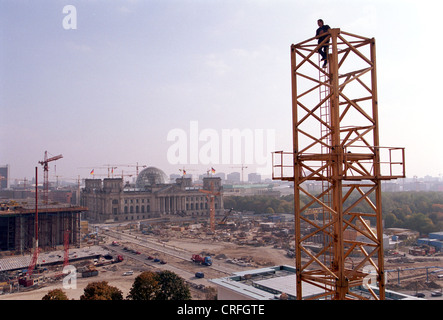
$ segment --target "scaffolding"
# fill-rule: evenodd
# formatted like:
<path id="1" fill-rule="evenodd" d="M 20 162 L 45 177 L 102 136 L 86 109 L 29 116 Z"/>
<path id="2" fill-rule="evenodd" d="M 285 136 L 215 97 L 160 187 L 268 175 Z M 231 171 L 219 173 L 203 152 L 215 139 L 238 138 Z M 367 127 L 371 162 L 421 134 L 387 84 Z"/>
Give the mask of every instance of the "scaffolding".
<path id="1" fill-rule="evenodd" d="M 377 97 L 375 39 L 355 35 L 336 29 L 330 29 L 322 43 L 315 37 L 291 46 L 292 107 L 293 127 L 293 152 L 278 151 L 273 153 L 273 179 L 294 181 L 295 216 L 296 286 L 298 300 L 303 298 L 302 287 L 304 282 L 321 288 L 323 293 L 312 299 L 368 299 L 356 290 L 363 287 L 371 293 L 371 299 L 385 299 L 385 279 L 383 259 L 383 238 L 381 208 L 381 181 L 405 177 L 404 148 L 388 148 L 379 146 L 378 104 Z M 318 50 L 325 45 L 329 45 L 328 64 L 324 69 L 316 59 Z M 314 182 L 320 184 L 320 190 L 312 191 L 305 185 Z M 321 249 L 313 251 L 312 242 L 321 243 Z M 320 212 L 313 216 L 312 209 Z M 309 200 L 302 201 L 302 197 Z"/>

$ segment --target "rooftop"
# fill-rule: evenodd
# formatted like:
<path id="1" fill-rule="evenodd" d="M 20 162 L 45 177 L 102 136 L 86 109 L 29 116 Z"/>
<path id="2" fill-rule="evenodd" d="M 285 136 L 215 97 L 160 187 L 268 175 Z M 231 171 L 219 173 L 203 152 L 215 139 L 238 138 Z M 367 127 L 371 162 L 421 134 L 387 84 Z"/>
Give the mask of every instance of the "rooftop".
<path id="1" fill-rule="evenodd" d="M 11 200 L 0 201 L 0 215 L 21 214 L 31 214 L 35 213 L 35 199 L 13 199 Z M 40 214 L 45 212 L 49 213 L 68 212 L 77 212 L 86 211 L 87 208 L 80 206 L 76 206 L 64 203 L 59 203 L 45 204 L 41 201 L 38 202 L 38 210 Z"/>
<path id="2" fill-rule="evenodd" d="M 270 267 L 244 271 L 235 273 L 231 276 L 217 279 L 211 279 L 210 282 L 216 284 L 218 289 L 218 296 L 219 300 L 236 300 L 241 299 L 264 300 L 276 300 L 280 298 L 283 293 L 287 295 L 288 299 L 296 299 L 296 273 L 294 267 L 286 265 Z M 316 295 L 320 295 L 325 292 L 319 287 L 303 282 L 302 293 L 303 291 L 303 299 L 315 298 Z M 417 299 L 414 297 L 387 290 L 386 291 L 386 300 L 406 300 Z M 368 291 L 363 288 L 359 288 L 362 291 Z M 372 288 L 374 291 L 378 288 Z"/>
<path id="3" fill-rule="evenodd" d="M 27 269 L 30 264 L 33 255 L 27 254 L 29 255 L 15 256 L 6 257 L 0 259 L 0 272 L 24 269 Z M 106 255 L 108 251 L 99 246 L 93 246 L 89 247 L 80 249 L 76 248 L 69 250 L 69 260 L 71 261 L 91 258 L 94 257 Z M 64 250 L 58 250 L 49 252 L 39 253 L 37 264 L 41 266 L 55 264 L 64 262 Z"/>
<path id="4" fill-rule="evenodd" d="M 231 291 L 238 295 L 247 297 L 251 299 L 266 300 L 270 300 L 279 299 L 280 295 L 283 293 L 287 294 L 289 299 L 296 299 L 296 281 L 295 268 L 286 265 L 250 270 L 234 273 L 233 276 L 210 280 L 211 282 Z M 303 291 L 306 297 L 312 296 L 323 293 L 321 289 L 315 286 L 307 284 L 303 284 Z"/>

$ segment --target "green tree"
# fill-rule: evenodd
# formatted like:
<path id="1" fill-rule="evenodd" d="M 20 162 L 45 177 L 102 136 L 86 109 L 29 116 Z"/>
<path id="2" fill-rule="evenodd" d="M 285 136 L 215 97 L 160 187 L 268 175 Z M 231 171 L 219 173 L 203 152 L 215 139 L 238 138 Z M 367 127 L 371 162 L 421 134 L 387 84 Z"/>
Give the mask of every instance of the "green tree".
<path id="1" fill-rule="evenodd" d="M 157 274 L 153 272 L 147 271 L 142 273 L 136 277 L 128 295 L 126 299 L 135 300 L 155 300 L 156 297 L 160 288 Z"/>
<path id="2" fill-rule="evenodd" d="M 273 208 L 272 207 L 268 207 L 265 211 L 265 213 L 269 213 L 274 214 L 275 212 Z"/>
<path id="3" fill-rule="evenodd" d="M 435 231 L 442 230 L 443 226 L 443 192 L 386 192 L 382 194 L 382 209 L 386 227 L 392 227 L 407 228 L 424 234 Z M 225 208 L 232 208 L 237 211 L 253 211 L 256 213 L 263 213 L 272 209 L 276 213 L 294 213 L 294 195 L 288 195 L 279 198 L 261 195 L 259 196 L 247 196 L 243 197 L 233 196 L 224 197 Z M 368 201 L 360 201 L 353 209 L 357 212 L 374 213 L 374 211 L 368 203 L 369 200 L 375 204 L 375 191 L 368 195 Z M 345 208 L 353 204 L 362 197 L 361 193 L 354 190 L 348 197 L 344 204 Z M 300 197 L 300 207 L 303 207 L 313 200 L 303 193 Z M 371 223 L 375 223 L 375 218 L 371 218 Z M 313 207 L 318 206 L 314 203 Z"/>
<path id="4" fill-rule="evenodd" d="M 123 300 L 122 291 L 115 287 L 109 285 L 107 281 L 100 281 L 98 282 L 94 282 L 90 283 L 86 286 L 84 290 L 84 295 L 80 296 L 80 300 Z"/>
<path id="5" fill-rule="evenodd" d="M 182 278 L 173 272 L 166 270 L 159 272 L 146 271 L 139 275 L 135 280 L 127 298 L 131 300 L 190 300 L 191 298 L 189 287 Z"/>
<path id="6" fill-rule="evenodd" d="M 158 273 L 160 287 L 160 291 L 156 298 L 158 300 L 191 300 L 191 295 L 189 287 L 182 278 L 173 272 L 166 270 Z"/>
<path id="7" fill-rule="evenodd" d="M 404 222 L 404 226 L 409 229 L 415 230 L 420 232 L 420 234 L 427 234 L 431 232 L 436 231 L 435 225 L 433 223 L 431 219 L 424 214 L 422 213 L 415 213 L 407 217 L 406 221 Z"/>
<path id="8" fill-rule="evenodd" d="M 399 221 L 396 216 L 392 213 L 387 213 L 389 214 L 386 214 L 384 219 L 385 221 L 385 226 L 388 228 L 398 227 L 399 225 Z"/>
<path id="9" fill-rule="evenodd" d="M 41 299 L 44 300 L 69 300 L 66 294 L 63 290 L 59 289 L 54 289 L 50 291 Z"/>

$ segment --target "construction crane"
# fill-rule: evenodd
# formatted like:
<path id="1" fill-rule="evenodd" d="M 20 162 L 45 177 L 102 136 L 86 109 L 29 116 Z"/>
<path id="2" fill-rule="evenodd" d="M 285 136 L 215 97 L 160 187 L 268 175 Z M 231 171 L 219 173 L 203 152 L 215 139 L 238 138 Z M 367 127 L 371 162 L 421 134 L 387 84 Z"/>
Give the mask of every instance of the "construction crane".
<path id="1" fill-rule="evenodd" d="M 104 166 L 96 166 L 82 167 L 78 167 L 78 169 L 92 169 L 90 172 L 91 175 L 97 176 L 107 176 L 109 179 L 112 175 L 113 178 L 114 170 L 118 167 L 110 165 L 106 165 Z M 105 174 L 95 174 L 94 172 L 96 168 L 101 169 L 107 169 L 108 172 L 107 175 Z"/>
<path id="2" fill-rule="evenodd" d="M 225 213 L 224 217 L 220 220 L 218 224 L 221 225 L 225 225 L 227 222 L 228 218 L 230 215 L 233 209 L 232 207 L 227 213 Z"/>
<path id="3" fill-rule="evenodd" d="M 35 167 L 35 216 L 34 229 L 35 237 L 34 244 L 34 251 L 26 274 L 26 278 L 30 278 L 37 263 L 39 253 L 38 234 L 38 229 L 39 231 L 38 224 L 38 167 Z"/>
<path id="4" fill-rule="evenodd" d="M 120 167 L 135 167 L 136 169 L 136 174 L 138 177 L 139 171 L 139 167 L 144 168 L 148 167 L 146 166 L 148 165 L 139 165 L 137 161 L 136 165 L 123 164 L 119 165 L 115 165 L 115 166 Z"/>
<path id="5" fill-rule="evenodd" d="M 103 166 L 107 166 L 108 174 L 108 178 L 112 177 L 113 179 L 114 173 L 114 169 L 117 169 L 117 166 L 108 164 Z"/>
<path id="6" fill-rule="evenodd" d="M 214 190 L 214 185 L 212 181 L 211 184 L 211 190 L 207 190 L 201 189 L 199 191 L 205 194 L 210 204 L 209 208 L 210 210 L 210 227 L 211 231 L 215 232 L 215 198 L 216 196 L 220 196 L 220 192 Z"/>
<path id="7" fill-rule="evenodd" d="M 189 171 L 198 171 L 194 169 L 187 169 L 184 167 L 181 169 L 178 170 L 182 173 L 182 177 L 184 177 L 187 173 Z"/>
<path id="8" fill-rule="evenodd" d="M 124 172 L 122 169 L 121 177 L 124 182 L 124 177 L 129 177 L 129 178 L 134 176 L 134 173 L 133 172 L 125 173 Z M 138 174 L 135 175 L 138 176 Z"/>
<path id="9" fill-rule="evenodd" d="M 23 179 L 17 179 L 15 180 L 17 184 L 17 186 L 20 186 L 20 183 L 23 182 L 23 190 L 27 190 L 28 184 L 27 185 L 28 181 L 26 177 Z"/>
<path id="10" fill-rule="evenodd" d="M 44 176 L 44 192 L 43 199 L 45 204 L 48 204 L 48 196 L 49 184 L 48 177 L 49 171 L 49 167 L 48 163 L 54 161 L 55 161 L 60 159 L 64 157 L 61 154 L 50 158 L 48 158 L 48 152 L 46 151 L 45 150 L 44 159 L 45 160 L 37 162 L 43 166 Z"/>
<path id="11" fill-rule="evenodd" d="M 378 105 L 376 72 L 375 39 L 359 36 L 337 29 L 330 29 L 321 39 L 314 37 L 291 46 L 292 118 L 293 149 L 289 152 L 278 151 L 273 153 L 273 179 L 292 181 L 294 185 L 296 299 L 368 300 L 385 300 L 385 274 L 383 256 L 382 195 L 381 181 L 405 177 L 404 148 L 380 147 L 379 142 Z M 323 66 L 317 53 L 324 46 L 329 47 L 327 67 Z M 311 181 L 321 182 L 321 190 L 307 190 L 305 185 Z M 309 284 L 320 290 L 316 295 L 302 294 Z M 322 249 L 314 252 L 310 247 L 315 237 Z M 355 209 L 360 202 L 369 204 L 367 211 L 363 212 Z M 305 203 L 302 197 L 308 197 L 311 202 Z M 348 235 L 355 232 L 359 234 L 358 238 Z"/>
<path id="12" fill-rule="evenodd" d="M 63 268 L 64 268 L 68 265 L 69 261 L 69 238 L 70 230 L 68 229 L 67 228 L 64 232 L 64 263 Z"/>
<path id="13" fill-rule="evenodd" d="M 55 275 L 58 277 L 62 277 L 64 273 L 65 267 L 69 265 L 69 244 L 70 230 L 66 228 L 63 233 L 64 255 L 63 266 L 61 270 Z"/>
<path id="14" fill-rule="evenodd" d="M 148 166 L 144 165 L 140 165 L 137 163 L 136 165 L 122 164 L 107 164 L 100 166 L 79 167 L 77 168 L 82 169 L 88 168 L 89 169 L 93 168 L 92 169 L 91 173 L 97 176 L 97 174 L 93 173 L 94 169 L 99 168 L 104 169 L 104 168 L 108 170 L 107 177 L 109 178 L 114 177 L 114 170 L 120 167 L 135 167 L 136 169 L 136 173 L 137 177 L 139 173 L 139 168 L 145 168 Z M 123 177 L 123 169 L 122 171 L 122 179 Z M 134 174 L 132 174 L 128 176 L 132 176 Z M 106 175 L 101 175 L 104 176 Z"/>
<path id="15" fill-rule="evenodd" d="M 80 178 L 80 175 L 78 175 L 77 178 L 65 178 L 62 180 L 67 181 L 75 181 L 77 185 L 76 200 L 76 205 L 79 205 L 80 201 L 80 191 L 81 183 L 85 181 L 85 178 Z"/>
<path id="16" fill-rule="evenodd" d="M 244 169 L 248 168 L 246 165 L 245 167 L 243 163 L 241 166 L 231 167 L 232 168 L 241 168 L 241 182 L 244 183 Z"/>

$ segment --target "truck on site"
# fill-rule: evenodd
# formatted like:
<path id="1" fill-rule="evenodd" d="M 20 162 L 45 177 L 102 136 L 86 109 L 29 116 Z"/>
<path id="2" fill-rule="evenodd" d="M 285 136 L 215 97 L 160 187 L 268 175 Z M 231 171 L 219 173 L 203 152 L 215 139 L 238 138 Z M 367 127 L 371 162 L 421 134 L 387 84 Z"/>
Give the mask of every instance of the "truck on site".
<path id="1" fill-rule="evenodd" d="M 92 277 L 94 276 L 98 276 L 98 270 L 96 269 L 94 265 L 89 265 L 81 271 L 81 274 L 82 278 Z"/>
<path id="2" fill-rule="evenodd" d="M 122 255 L 117 255 L 117 256 L 113 261 L 113 263 L 118 263 L 123 261 L 124 259 Z"/>
<path id="3" fill-rule="evenodd" d="M 212 264 L 212 258 L 209 256 L 203 257 L 197 254 L 193 254 L 191 259 L 193 262 L 208 266 L 211 266 Z"/>
<path id="4" fill-rule="evenodd" d="M 94 259 L 94 264 L 96 267 L 100 267 L 112 264 L 118 263 L 123 261 L 124 259 L 122 255 L 118 255 L 114 257 L 110 256 L 112 255 L 107 255 L 106 257 L 105 255 L 105 260 L 101 259 Z"/>

